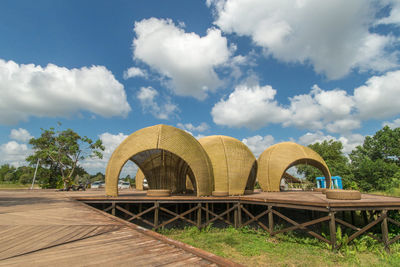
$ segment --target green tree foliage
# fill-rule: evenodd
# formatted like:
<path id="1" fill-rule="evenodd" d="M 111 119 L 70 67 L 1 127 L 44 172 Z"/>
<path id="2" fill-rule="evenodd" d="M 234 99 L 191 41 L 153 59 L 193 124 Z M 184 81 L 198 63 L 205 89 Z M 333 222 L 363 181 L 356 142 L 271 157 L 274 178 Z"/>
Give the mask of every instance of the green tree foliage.
<path id="1" fill-rule="evenodd" d="M 319 154 L 325 161 L 333 177 L 334 176 L 341 176 L 344 188 L 352 188 L 356 187 L 353 181 L 353 177 L 349 163 L 349 161 L 342 151 L 344 147 L 340 141 L 331 140 L 327 141 L 320 142 L 322 143 L 317 142 L 308 146 Z M 306 179 L 311 182 L 315 184 L 316 183 L 315 178 L 319 176 L 323 176 L 322 172 L 316 168 L 311 166 L 305 165 L 301 165 L 297 167 L 298 173 L 305 175 Z"/>
<path id="2" fill-rule="evenodd" d="M 47 130 L 43 129 L 40 137 L 31 139 L 29 143 L 31 144 L 34 151 L 34 154 L 28 157 L 27 160 L 32 165 L 36 164 L 37 160 L 40 159 L 40 165 L 49 171 L 43 173 L 43 175 L 47 176 L 47 182 L 41 183 L 48 187 L 53 187 L 60 186 L 60 182 L 65 187 L 72 182 L 73 176 L 79 169 L 78 162 L 87 158 L 102 158 L 101 151 L 105 150 L 100 139 L 94 142 L 89 138 L 85 136 L 82 137 L 71 129 L 61 131 L 51 128 Z"/>
<path id="3" fill-rule="evenodd" d="M 368 191 L 377 190 L 390 190 L 399 186 L 400 180 L 400 128 L 392 129 L 386 125 L 385 127 L 375 133 L 375 135 L 366 137 L 362 146 L 358 146 L 350 155 L 352 171 L 357 182 L 362 190 Z"/>
<path id="4" fill-rule="evenodd" d="M 5 182 L 9 180 L 9 179 L 13 179 L 13 173 L 15 172 L 16 168 L 8 164 L 5 164 L 0 167 L 0 182 Z M 9 174 L 10 172 L 11 174 L 11 175 Z"/>

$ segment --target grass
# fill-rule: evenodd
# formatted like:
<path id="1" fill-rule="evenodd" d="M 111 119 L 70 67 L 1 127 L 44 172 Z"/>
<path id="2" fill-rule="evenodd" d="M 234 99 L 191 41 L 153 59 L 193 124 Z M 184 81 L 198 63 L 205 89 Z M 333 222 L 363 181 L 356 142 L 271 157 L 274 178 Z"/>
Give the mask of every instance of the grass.
<path id="1" fill-rule="evenodd" d="M 381 195 L 388 196 L 400 197 L 400 188 L 393 188 L 392 190 L 386 191 L 376 191 L 370 192 L 368 193 Z"/>
<path id="2" fill-rule="evenodd" d="M 282 234 L 272 237 L 266 231 L 247 228 L 236 229 L 232 227 L 222 229 L 218 228 L 210 227 L 200 230 L 195 227 L 190 227 L 183 229 L 179 229 L 161 230 L 160 232 L 169 237 L 213 253 L 220 256 L 225 257 L 248 266 L 363 266 L 400 266 L 400 244 L 394 244 L 390 247 L 392 252 L 388 254 L 383 250 L 383 246 L 367 236 L 357 239 L 352 245 L 343 247 L 340 251 L 332 252 L 327 244 L 321 242 L 314 238 L 303 237 L 297 236 L 292 233 L 286 234 Z M 338 240 L 340 241 L 342 238 L 339 233 Z"/>
<path id="3" fill-rule="evenodd" d="M 12 183 L 0 183 L 0 190 L 3 189 L 30 189 L 31 185 L 32 184 L 26 184 Z M 34 189 L 40 188 L 36 185 L 35 184 Z"/>

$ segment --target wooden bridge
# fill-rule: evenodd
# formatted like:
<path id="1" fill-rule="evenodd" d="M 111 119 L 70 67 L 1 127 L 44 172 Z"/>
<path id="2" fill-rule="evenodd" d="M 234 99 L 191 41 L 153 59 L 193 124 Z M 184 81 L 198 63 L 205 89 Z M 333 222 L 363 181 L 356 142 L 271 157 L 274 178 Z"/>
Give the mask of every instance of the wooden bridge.
<path id="1" fill-rule="evenodd" d="M 204 251 L 165 237 L 150 230 L 145 229 L 104 213 L 70 198 L 73 197 L 97 197 L 104 195 L 104 191 L 68 192 L 55 192 L 55 190 L 0 190 L 0 266 L 142 266 L 239 266 L 238 264 Z"/>

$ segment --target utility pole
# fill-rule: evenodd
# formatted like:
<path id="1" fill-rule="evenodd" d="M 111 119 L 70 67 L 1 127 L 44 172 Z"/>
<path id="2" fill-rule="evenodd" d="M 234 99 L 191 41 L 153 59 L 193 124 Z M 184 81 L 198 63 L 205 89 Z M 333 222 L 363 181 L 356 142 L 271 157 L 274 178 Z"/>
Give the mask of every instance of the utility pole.
<path id="1" fill-rule="evenodd" d="M 32 190 L 35 182 L 37 171 L 40 159 L 38 158 L 35 170 L 33 179 L 32 184 L 30 189 Z"/>

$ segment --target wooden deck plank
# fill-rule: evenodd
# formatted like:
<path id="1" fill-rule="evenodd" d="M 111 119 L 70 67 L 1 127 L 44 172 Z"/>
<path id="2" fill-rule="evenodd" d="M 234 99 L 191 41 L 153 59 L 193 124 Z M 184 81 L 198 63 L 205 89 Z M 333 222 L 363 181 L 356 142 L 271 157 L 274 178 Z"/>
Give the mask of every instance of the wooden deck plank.
<path id="1" fill-rule="evenodd" d="M 79 194 L 41 190 L 25 191 L 0 190 L 0 266 L 90 266 L 99 265 L 136 266 L 140 265 L 155 266 L 166 264 L 178 264 L 189 265 L 196 264 L 208 266 L 216 266 L 213 262 L 197 256 L 178 246 L 173 245 L 136 230 L 117 220 L 104 215 L 69 198 L 71 196 L 85 195 L 98 196 L 99 193 L 84 192 Z M 228 265 L 235 266 L 234 262 Z"/>

